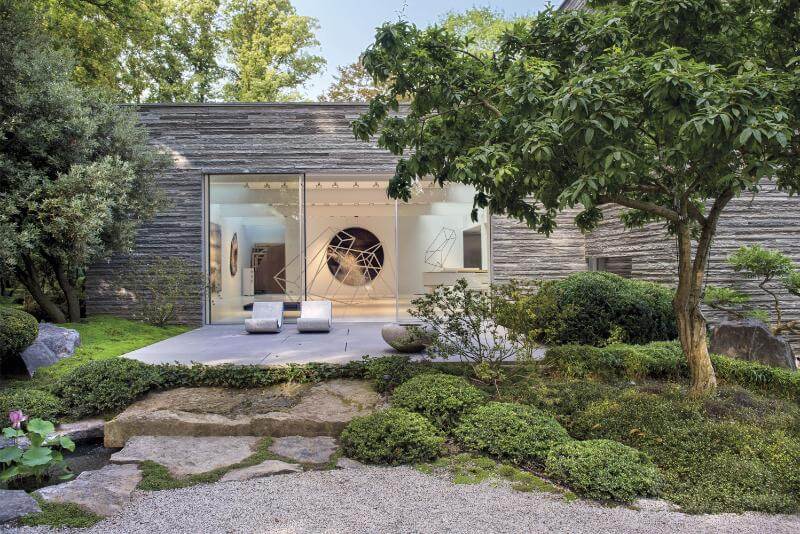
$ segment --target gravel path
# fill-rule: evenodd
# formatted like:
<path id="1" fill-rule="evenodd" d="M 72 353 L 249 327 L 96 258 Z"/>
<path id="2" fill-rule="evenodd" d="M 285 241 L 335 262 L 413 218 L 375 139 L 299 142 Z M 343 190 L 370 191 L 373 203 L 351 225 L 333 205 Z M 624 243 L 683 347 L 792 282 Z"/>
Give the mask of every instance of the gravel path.
<path id="1" fill-rule="evenodd" d="M 636 511 L 623 507 L 605 507 L 582 501 L 569 503 L 548 494 L 515 492 L 507 488 L 487 485 L 460 485 L 404 467 L 308 472 L 297 475 L 281 475 L 255 481 L 220 483 L 177 490 L 138 494 L 121 515 L 102 522 L 86 532 L 107 534 L 116 533 L 130 534 L 223 532 L 296 533 L 478 532 L 507 533 L 659 533 L 663 532 L 789 534 L 800 533 L 800 516 L 770 516 L 757 514 L 698 516 L 658 511 Z M 34 532 L 38 529 L 21 529 L 16 532 Z"/>

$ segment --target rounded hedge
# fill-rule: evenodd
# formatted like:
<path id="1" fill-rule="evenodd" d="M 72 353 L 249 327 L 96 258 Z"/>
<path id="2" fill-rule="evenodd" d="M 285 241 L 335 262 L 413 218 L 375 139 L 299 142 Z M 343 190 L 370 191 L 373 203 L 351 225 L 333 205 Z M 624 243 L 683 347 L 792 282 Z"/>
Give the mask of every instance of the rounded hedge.
<path id="1" fill-rule="evenodd" d="M 344 453 L 347 457 L 367 463 L 394 465 L 429 461 L 439 456 L 445 439 L 438 429 L 421 415 L 398 408 L 389 408 L 364 417 L 357 418 L 350 422 L 340 436 L 340 442 Z"/>
<path id="2" fill-rule="evenodd" d="M 62 399 L 67 410 L 75 416 L 86 416 L 121 410 L 132 403 L 141 395 L 160 384 L 160 375 L 157 367 L 124 358 L 110 359 L 90 362 L 78 367 L 59 380 L 54 388 L 54 393 Z"/>
<path id="3" fill-rule="evenodd" d="M 654 341 L 667 341 L 677 338 L 677 328 L 672 304 L 673 292 L 669 288 L 646 281 L 626 279 L 608 272 L 587 272 L 574 274 L 564 279 L 544 282 L 536 294 L 526 297 L 526 306 L 531 309 L 529 327 L 534 340 L 548 345 L 579 344 L 602 346 L 615 342 L 642 344 Z"/>
<path id="4" fill-rule="evenodd" d="M 61 400 L 47 391 L 25 388 L 19 389 L 10 389 L 0 393 L 0 427 L 5 426 L 8 421 L 4 419 L 11 410 L 21 410 L 24 414 L 30 418 L 39 418 L 55 422 L 64 411 L 64 407 Z"/>
<path id="5" fill-rule="evenodd" d="M 31 315 L 21 310 L 12 308 L 0 307 L 0 362 L 17 356 L 36 340 L 38 333 L 38 324 L 35 318 Z"/>
<path id="6" fill-rule="evenodd" d="M 554 446 L 571 440 L 566 430 L 551 416 L 534 407 L 510 403 L 491 402 L 463 416 L 460 423 L 454 430 L 454 435 L 460 443 L 469 449 L 518 464 L 543 464 L 549 451 Z"/>
<path id="7" fill-rule="evenodd" d="M 406 381 L 396 388 L 391 399 L 391 405 L 421 414 L 442 429 L 448 429 L 455 425 L 463 413 L 483 403 L 485 399 L 485 394 L 461 377 L 438 373 L 430 373 L 416 376 Z"/>
<path id="8" fill-rule="evenodd" d="M 594 440 L 566 442 L 555 447 L 548 454 L 545 467 L 547 475 L 565 483 L 577 493 L 591 498 L 630 502 L 640 496 L 654 495 L 660 482 L 660 473 L 646 455 L 633 448 L 611 440 Z"/>

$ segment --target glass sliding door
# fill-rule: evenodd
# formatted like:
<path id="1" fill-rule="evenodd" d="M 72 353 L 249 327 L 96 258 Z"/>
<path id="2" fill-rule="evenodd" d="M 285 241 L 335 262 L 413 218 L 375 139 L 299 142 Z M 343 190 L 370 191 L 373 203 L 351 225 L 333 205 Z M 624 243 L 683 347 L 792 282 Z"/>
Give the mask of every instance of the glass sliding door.
<path id="1" fill-rule="evenodd" d="M 210 175 L 208 186 L 208 268 L 209 320 L 212 324 L 241 323 L 251 315 L 253 303 L 259 301 L 283 301 L 287 310 L 287 320 L 296 315 L 297 303 L 303 298 L 304 288 L 302 189 L 303 175 Z"/>

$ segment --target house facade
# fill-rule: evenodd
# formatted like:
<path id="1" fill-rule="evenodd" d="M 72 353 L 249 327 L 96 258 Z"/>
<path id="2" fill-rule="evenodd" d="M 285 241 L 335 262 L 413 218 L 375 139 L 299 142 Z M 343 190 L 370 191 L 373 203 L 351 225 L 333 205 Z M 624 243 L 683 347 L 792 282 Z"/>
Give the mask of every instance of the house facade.
<path id="1" fill-rule="evenodd" d="M 618 206 L 604 206 L 604 219 L 597 230 L 585 236 L 573 224 L 574 210 L 561 213 L 557 229 L 549 238 L 503 216 L 480 213 L 477 222 L 470 220 L 473 190 L 454 183 L 443 189 L 423 181 L 408 204 L 387 198 L 386 188 L 397 159 L 373 144 L 354 140 L 350 124 L 366 107 L 362 104 L 319 103 L 227 104 L 146 104 L 139 108 L 140 119 L 150 132 L 152 142 L 170 152 L 174 165 L 160 181 L 170 206 L 139 230 L 134 251 L 91 266 L 86 282 L 87 312 L 130 315 L 137 307 L 136 267 L 158 258 L 178 257 L 209 280 L 206 286 L 182 305 L 180 319 L 195 324 L 242 323 L 255 301 L 282 300 L 291 315 L 300 300 L 326 299 L 334 302 L 334 317 L 343 321 L 388 321 L 406 318 L 410 300 L 436 286 L 465 277 L 473 287 L 482 288 L 516 278 L 548 279 L 588 270 L 603 270 L 673 285 L 676 279 L 675 246 L 658 223 L 630 231 L 621 226 Z M 728 267 L 725 260 L 739 245 L 758 244 L 784 252 L 800 263 L 800 199 L 782 194 L 767 185 L 760 195 L 735 199 L 722 217 L 709 266 L 708 284 L 732 285 L 752 294 L 757 303 L 768 304 L 754 282 L 743 279 Z M 785 299 L 790 317 L 800 317 L 800 302 Z"/>

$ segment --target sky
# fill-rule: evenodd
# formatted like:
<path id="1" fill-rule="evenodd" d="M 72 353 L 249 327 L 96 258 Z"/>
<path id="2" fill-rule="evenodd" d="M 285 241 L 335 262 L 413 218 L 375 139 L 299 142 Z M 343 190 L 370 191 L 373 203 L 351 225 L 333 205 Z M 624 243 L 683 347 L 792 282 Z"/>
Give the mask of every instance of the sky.
<path id="1" fill-rule="evenodd" d="M 333 82 L 338 66 L 348 65 L 356 60 L 360 54 L 373 40 L 375 28 L 386 21 L 396 20 L 400 17 L 423 27 L 436 22 L 448 13 L 464 11 L 472 7 L 489 7 L 508 16 L 520 16 L 534 14 L 547 6 L 547 0 L 479 0 L 475 1 L 443 0 L 292 0 L 299 14 L 317 18 L 320 27 L 316 34 L 321 46 L 310 51 L 324 57 L 327 61 L 324 71 L 311 79 L 301 91 L 308 98 L 314 100 Z M 552 0 L 554 5 L 560 4 L 560 0 Z"/>

